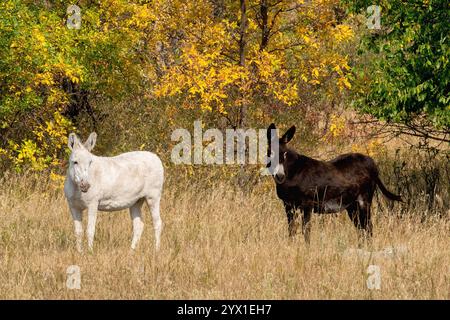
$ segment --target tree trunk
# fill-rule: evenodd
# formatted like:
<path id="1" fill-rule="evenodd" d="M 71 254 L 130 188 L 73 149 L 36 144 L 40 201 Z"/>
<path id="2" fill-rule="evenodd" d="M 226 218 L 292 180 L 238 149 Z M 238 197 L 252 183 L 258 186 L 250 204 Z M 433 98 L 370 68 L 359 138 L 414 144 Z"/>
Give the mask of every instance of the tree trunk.
<path id="1" fill-rule="evenodd" d="M 245 57 L 247 41 L 246 35 L 247 33 L 247 0 L 240 0 L 241 19 L 240 20 L 239 47 L 239 65 L 244 68 L 246 64 Z M 245 93 L 242 89 L 240 92 L 240 101 L 239 112 L 238 117 L 237 128 L 243 129 L 247 124 L 246 118 L 247 114 L 247 105 L 245 99 Z M 241 164 L 238 176 L 238 185 L 243 189 L 247 183 L 247 176 L 245 170 L 245 164 Z M 238 140 L 238 144 L 241 143 L 247 144 L 241 135 Z M 242 150 L 240 145 L 238 145 L 238 150 Z M 245 154 L 247 154 L 247 148 L 245 145 Z"/>
<path id="2" fill-rule="evenodd" d="M 261 36 L 260 51 L 262 51 L 267 47 L 269 40 L 270 31 L 268 23 L 268 5 L 267 0 L 261 0 L 260 4 L 261 24 Z"/>
<path id="3" fill-rule="evenodd" d="M 248 24 L 247 26 L 247 0 L 240 0 L 240 7 L 241 13 L 240 26 L 239 49 L 239 65 L 245 68 L 245 57 L 247 41 L 246 36 Z M 239 115 L 237 127 L 241 128 L 245 127 L 246 123 L 247 106 L 246 106 L 244 94 L 241 91 L 241 99 L 239 111 Z"/>

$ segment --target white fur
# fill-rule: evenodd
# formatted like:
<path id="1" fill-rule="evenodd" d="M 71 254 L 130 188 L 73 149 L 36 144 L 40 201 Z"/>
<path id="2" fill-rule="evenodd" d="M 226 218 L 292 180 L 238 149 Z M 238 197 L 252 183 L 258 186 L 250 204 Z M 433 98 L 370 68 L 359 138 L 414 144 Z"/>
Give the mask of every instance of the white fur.
<path id="1" fill-rule="evenodd" d="M 274 172 L 273 174 L 275 175 L 279 175 L 283 176 L 285 174 L 284 171 L 284 167 L 283 165 L 278 163 L 275 167 Z"/>
<path id="2" fill-rule="evenodd" d="M 343 208 L 342 203 L 335 200 L 330 200 L 324 203 L 324 211 L 328 213 L 333 213 L 340 212 Z"/>
<path id="3" fill-rule="evenodd" d="M 361 195 L 358 195 L 357 200 L 358 203 L 360 207 L 364 207 L 364 203 L 365 204 L 363 199 Z"/>
<path id="4" fill-rule="evenodd" d="M 160 158 L 153 153 L 141 151 L 125 153 L 114 157 L 98 157 L 89 152 L 95 144 L 95 134 L 90 136 L 87 142 L 83 145 L 74 134 L 69 135 L 69 146 L 72 150 L 69 167 L 64 186 L 64 190 L 74 222 L 78 250 L 82 251 L 82 237 L 83 233 L 82 220 L 82 210 L 87 210 L 88 221 L 87 230 L 88 246 L 92 251 L 95 232 L 95 227 L 98 210 L 105 211 L 116 211 L 129 208 L 133 227 L 133 235 L 131 248 L 135 249 L 140 239 L 143 229 L 143 224 L 141 216 L 141 208 L 145 200 L 150 208 L 154 226 L 156 250 L 159 250 L 162 225 L 159 209 L 160 201 L 164 179 L 164 171 Z"/>

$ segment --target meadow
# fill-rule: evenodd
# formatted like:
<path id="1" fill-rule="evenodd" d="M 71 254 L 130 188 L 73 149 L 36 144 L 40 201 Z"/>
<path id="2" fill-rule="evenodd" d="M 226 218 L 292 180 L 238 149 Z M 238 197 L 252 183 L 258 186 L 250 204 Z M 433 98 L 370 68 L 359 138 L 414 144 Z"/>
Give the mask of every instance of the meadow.
<path id="1" fill-rule="evenodd" d="M 450 299 L 450 126 L 448 4 L 444 1 L 380 1 L 375 6 L 361 0 L 300 1 L 296 0 L 225 1 L 221 0 L 133 0 L 77 1 L 73 4 L 58 0 L 1 0 L 0 13 L 0 299 L 436 299 Z M 306 245 L 301 234 L 289 239 L 286 216 L 272 178 L 260 175 L 255 167 L 176 165 L 171 158 L 180 129 L 195 139 L 199 119 L 203 130 L 214 129 L 223 134 L 228 129 L 266 129 L 273 121 L 283 133 L 294 124 L 298 128 L 290 146 L 304 155 L 325 161 L 345 152 L 361 152 L 374 158 L 379 166 L 381 178 L 390 191 L 401 195 L 405 203 L 388 203 L 378 192 L 372 204 L 374 231 L 373 242 L 357 252 L 357 233 L 345 212 L 338 215 L 313 216 L 311 245 Z M 160 157 L 167 171 L 160 212 L 164 224 L 160 251 L 155 253 L 153 228 L 149 212 L 145 206 L 143 237 L 136 251 L 131 251 L 132 224 L 128 211 L 99 213 L 93 251 L 76 252 L 73 223 L 62 187 L 69 157 L 68 136 L 73 132 L 85 140 L 92 131 L 99 136 L 94 155 L 110 156 L 134 150 L 152 151 Z M 367 286 L 372 265 L 380 269 L 380 289 Z M 81 277 L 79 290 L 68 285 L 78 267 Z"/>
<path id="2" fill-rule="evenodd" d="M 45 179 L 13 175 L 3 177 L 0 193 L 0 299 L 446 299 L 450 299 L 450 212 L 444 208 L 441 215 L 431 215 L 424 219 L 420 213 L 423 207 L 418 206 L 400 214 L 402 203 L 391 206 L 380 197 L 373 203 L 374 235 L 372 246 L 364 248 L 369 251 L 379 251 L 391 247 L 401 247 L 407 250 L 388 256 L 361 256 L 348 254 L 349 250 L 357 248 L 357 234 L 346 213 L 337 215 L 313 216 L 311 245 L 307 247 L 300 233 L 293 239 L 288 238 L 286 218 L 282 205 L 276 196 L 272 179 L 266 176 L 252 191 L 242 191 L 224 180 L 207 187 L 202 183 L 183 181 L 173 171 L 167 180 L 162 201 L 161 214 L 164 226 L 160 253 L 155 253 L 151 217 L 146 206 L 144 216 L 145 230 L 136 252 L 130 250 L 132 230 L 128 211 L 113 213 L 99 213 L 93 252 L 78 253 L 75 248 L 72 220 L 60 185 Z M 381 273 L 381 290 L 369 290 L 366 283 L 368 277 L 367 270 L 369 265 L 379 265 Z M 81 274 L 81 289 L 70 289 L 66 286 L 67 268 L 72 265 L 79 265 Z"/>

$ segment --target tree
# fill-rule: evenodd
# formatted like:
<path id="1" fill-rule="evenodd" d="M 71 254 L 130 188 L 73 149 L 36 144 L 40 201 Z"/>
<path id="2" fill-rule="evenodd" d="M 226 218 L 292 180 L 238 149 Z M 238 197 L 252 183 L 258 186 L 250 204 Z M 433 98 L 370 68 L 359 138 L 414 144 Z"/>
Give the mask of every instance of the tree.
<path id="1" fill-rule="evenodd" d="M 95 99 L 123 99 L 132 94 L 136 94 L 138 90 L 153 75 L 144 59 L 149 27 L 153 20 L 152 13 L 147 4 L 141 4 L 142 1 L 108 0 L 99 2 L 79 1 L 82 16 L 81 29 L 70 29 L 65 25 L 68 18 L 66 1 L 36 1 L 6 0 L 0 3 L 0 156 L 18 169 L 28 165 L 37 170 L 42 170 L 49 166 L 58 164 L 64 153 L 68 131 L 73 129 L 78 114 L 84 109 L 91 114 L 95 126 L 95 118 L 91 103 Z"/>
<path id="2" fill-rule="evenodd" d="M 228 120 L 228 124 L 234 127 L 242 127 L 247 125 L 250 117 L 258 113 L 263 114 L 275 105 L 294 108 L 300 102 L 303 91 L 313 91 L 328 85 L 332 88 L 343 90 L 351 86 L 347 78 L 349 69 L 347 57 L 340 53 L 339 45 L 353 38 L 352 28 L 336 16 L 338 1 L 328 0 L 309 2 L 289 0 L 282 1 L 270 0 L 210 1 L 206 0 L 187 2 L 169 1 L 161 11 L 156 11 L 161 23 L 154 29 L 156 33 L 163 35 L 160 39 L 162 48 L 171 48 L 176 38 L 176 49 L 166 51 L 168 56 L 161 67 L 163 71 L 155 86 L 154 94 L 159 97 L 179 97 L 185 108 L 195 108 L 199 106 L 202 110 L 213 113 Z"/>
<path id="3" fill-rule="evenodd" d="M 449 33 L 450 9 L 448 1 L 440 0 L 389 1 L 380 1 L 381 11 L 381 30 L 374 30 L 368 33 L 361 47 L 362 58 L 356 70 L 356 108 L 394 125 L 398 132 L 450 142 L 446 135 L 450 133 L 450 60 Z M 353 11 L 365 10 L 372 3 L 368 1 L 345 1 Z"/>
<path id="4" fill-rule="evenodd" d="M 173 0 L 111 0 L 97 1 L 81 0 L 76 3 L 81 8 L 81 29 L 67 28 L 67 2 L 60 0 L 6 0 L 0 2 L 0 157 L 18 169 L 28 165 L 39 171 L 57 164 L 64 156 L 67 132 L 74 129 L 95 130 L 101 120 L 97 112 L 99 104 L 110 105 L 112 110 L 131 108 L 129 101 L 136 101 L 143 97 L 153 100 L 155 108 L 163 109 L 168 106 L 178 114 L 207 117 L 215 124 L 226 122 L 223 126 L 241 127 L 268 122 L 274 117 L 288 110 L 299 110 L 302 103 L 310 102 L 304 97 L 315 94 L 320 98 L 332 100 L 338 94 L 351 87 L 349 79 L 349 58 L 341 48 L 354 39 L 352 27 L 343 18 L 338 0 L 303 1 L 299 0 L 203 0 L 195 1 Z M 85 114 L 89 114 L 89 122 L 82 125 L 78 122 Z M 111 121 L 118 120 L 112 115 Z"/>

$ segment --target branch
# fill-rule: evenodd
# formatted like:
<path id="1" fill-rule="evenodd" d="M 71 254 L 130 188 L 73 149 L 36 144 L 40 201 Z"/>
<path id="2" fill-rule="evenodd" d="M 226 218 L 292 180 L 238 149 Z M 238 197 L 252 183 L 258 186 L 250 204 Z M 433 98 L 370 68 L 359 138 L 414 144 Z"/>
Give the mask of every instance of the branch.
<path id="1" fill-rule="evenodd" d="M 303 45 L 305 43 L 301 42 L 298 42 L 291 44 L 283 48 L 275 48 L 267 52 L 272 53 L 277 51 L 281 51 L 293 48 L 299 46 Z"/>

